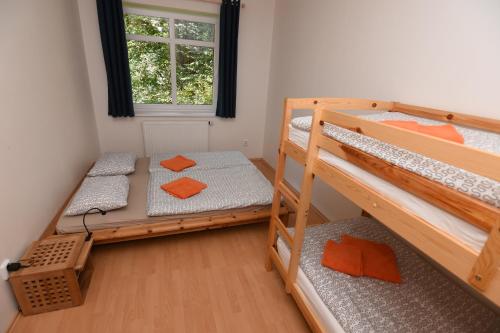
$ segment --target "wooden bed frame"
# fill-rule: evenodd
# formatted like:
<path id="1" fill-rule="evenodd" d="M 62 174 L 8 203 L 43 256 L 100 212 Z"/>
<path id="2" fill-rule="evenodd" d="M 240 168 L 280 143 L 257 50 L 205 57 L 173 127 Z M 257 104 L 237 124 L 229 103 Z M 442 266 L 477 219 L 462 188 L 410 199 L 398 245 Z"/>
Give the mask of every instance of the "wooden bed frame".
<path id="1" fill-rule="evenodd" d="M 113 243 L 125 241 L 156 237 L 205 230 L 215 229 L 244 224 L 267 222 L 271 215 L 271 205 L 267 206 L 244 209 L 232 209 L 205 213 L 182 215 L 177 217 L 173 216 L 161 217 L 147 217 L 142 220 L 129 219 L 136 224 L 126 226 L 114 227 L 103 229 L 92 230 L 92 237 L 95 245 Z M 51 235 L 57 234 L 56 226 L 65 209 L 80 186 L 85 176 L 82 179 L 77 185 L 42 235 L 41 239 Z M 289 212 L 286 204 L 280 204 L 279 211 L 280 217 L 287 221 Z M 250 159 L 258 168 L 262 162 L 261 159 Z"/>
<path id="2" fill-rule="evenodd" d="M 413 173 L 323 135 L 323 124 L 328 123 L 340 126 L 495 180 L 500 181 L 500 156 L 452 142 L 375 122 L 338 111 L 355 110 L 394 111 L 469 127 L 500 133 L 500 121 L 397 103 L 358 99 L 330 98 L 285 99 L 284 114 L 275 182 L 273 206 L 267 246 L 268 250 L 266 269 L 271 270 L 273 263 L 286 283 L 286 291 L 292 295 L 314 332 L 323 332 L 320 322 L 296 281 L 300 257 L 310 202 L 313 181 L 316 176 L 349 199 L 463 281 L 470 285 L 496 305 L 500 305 L 500 210 L 445 186 Z M 479 254 L 457 239 L 452 237 L 338 168 L 321 160 L 318 155 L 321 148 L 415 195 L 489 233 L 488 240 Z M 313 116 L 307 152 L 288 139 L 293 110 L 313 110 Z M 304 174 L 299 195 L 295 195 L 283 180 L 287 156 L 304 166 Z M 279 205 L 282 197 L 287 198 L 297 212 L 294 236 L 289 234 L 279 216 Z M 288 267 L 284 265 L 276 249 L 277 231 L 290 247 L 291 255 Z"/>
<path id="3" fill-rule="evenodd" d="M 163 222 L 150 223 L 139 225 L 96 230 L 92 231 L 92 237 L 95 244 L 105 244 L 163 236 L 205 230 L 215 229 L 245 224 L 267 222 L 271 215 L 271 207 L 246 211 L 236 210 L 229 210 L 221 211 L 212 215 L 194 214 L 190 217 L 186 217 L 177 219 L 167 219 Z M 288 212 L 286 207 L 280 207 L 280 214 L 286 221 Z"/>

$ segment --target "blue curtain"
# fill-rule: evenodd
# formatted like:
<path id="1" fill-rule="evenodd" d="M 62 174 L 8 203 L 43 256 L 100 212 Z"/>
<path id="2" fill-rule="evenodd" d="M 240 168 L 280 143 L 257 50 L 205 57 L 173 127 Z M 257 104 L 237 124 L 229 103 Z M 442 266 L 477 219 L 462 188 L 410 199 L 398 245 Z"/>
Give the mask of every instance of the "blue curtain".
<path id="1" fill-rule="evenodd" d="M 224 118 L 235 118 L 236 114 L 236 99 L 237 77 L 238 38 L 239 21 L 240 11 L 240 0 L 223 0 L 221 4 L 220 15 L 220 35 L 218 81 L 218 95 L 216 116 Z"/>
<path id="2" fill-rule="evenodd" d="M 108 85 L 108 115 L 114 117 L 134 117 L 132 91 L 127 46 L 123 15 L 122 0 L 96 0 L 102 46 L 106 69 Z"/>

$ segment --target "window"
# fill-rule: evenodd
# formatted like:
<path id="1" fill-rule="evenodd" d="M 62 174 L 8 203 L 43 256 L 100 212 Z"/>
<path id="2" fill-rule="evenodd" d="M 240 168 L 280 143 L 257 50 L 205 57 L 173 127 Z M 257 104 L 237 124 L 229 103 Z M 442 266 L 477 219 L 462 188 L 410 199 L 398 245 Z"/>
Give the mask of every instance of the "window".
<path id="1" fill-rule="evenodd" d="M 137 115 L 150 115 L 154 116 L 173 115 L 214 115 L 216 106 L 217 40 L 217 30 L 218 26 L 217 17 L 191 16 L 168 12 L 160 12 L 131 8 L 126 8 L 124 17 L 135 111 Z"/>

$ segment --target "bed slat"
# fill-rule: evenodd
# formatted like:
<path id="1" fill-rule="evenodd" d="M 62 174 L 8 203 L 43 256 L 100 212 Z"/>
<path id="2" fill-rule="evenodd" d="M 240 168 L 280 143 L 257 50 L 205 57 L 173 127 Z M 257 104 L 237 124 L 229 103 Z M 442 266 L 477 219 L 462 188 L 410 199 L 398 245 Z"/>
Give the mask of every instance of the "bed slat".
<path id="1" fill-rule="evenodd" d="M 420 117 L 441 121 L 464 126 L 476 128 L 493 132 L 500 133 L 500 121 L 498 120 L 463 114 L 422 107 L 399 103 L 394 103 L 394 107 L 389 111 L 399 112 Z"/>

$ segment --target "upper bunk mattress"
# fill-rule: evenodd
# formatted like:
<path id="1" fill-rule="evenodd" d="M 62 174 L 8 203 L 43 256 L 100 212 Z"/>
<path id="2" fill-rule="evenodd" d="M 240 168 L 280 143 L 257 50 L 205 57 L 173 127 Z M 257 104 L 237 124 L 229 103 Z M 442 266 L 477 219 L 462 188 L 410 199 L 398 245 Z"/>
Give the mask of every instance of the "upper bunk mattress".
<path id="1" fill-rule="evenodd" d="M 177 173 L 167 172 L 151 172 L 148 187 L 147 215 L 152 216 L 162 216 L 180 214 L 187 214 L 230 209 L 262 205 L 268 205 L 272 203 L 273 191 L 272 185 L 254 165 L 247 165 L 216 169 L 190 169 L 186 171 Z M 207 188 L 200 193 L 187 199 L 179 199 L 170 195 L 161 189 L 161 185 L 182 177 L 189 177 L 207 184 Z"/>
<path id="2" fill-rule="evenodd" d="M 171 153 L 154 153 L 150 159 L 149 172 L 161 171 L 168 172 L 173 172 L 161 166 L 160 163 L 163 160 L 170 159 L 180 154 L 185 157 L 196 161 L 196 165 L 188 169 L 191 170 L 197 170 L 218 169 L 239 166 L 247 166 L 252 165 L 251 161 L 247 159 L 245 155 L 239 151 L 222 151 L 218 152 L 193 152 Z"/>
<path id="3" fill-rule="evenodd" d="M 323 133 L 327 136 L 348 145 L 431 180 L 435 181 L 494 206 L 500 209 L 500 182 L 478 175 L 456 167 L 381 141 L 331 124 L 325 123 Z M 454 125 L 464 138 L 464 144 L 479 149 L 491 152 L 500 155 L 500 134 L 473 129 Z M 361 117 L 372 121 L 393 120 L 413 120 L 423 124 L 434 125 L 444 123 L 395 112 L 383 112 L 383 113 L 367 115 Z M 295 117 L 290 124 L 294 127 L 303 131 L 310 131 L 311 127 L 312 117 Z"/>
<path id="4" fill-rule="evenodd" d="M 325 150 L 321 149 L 319 152 L 319 158 L 329 164 L 338 168 L 353 177 L 361 181 L 375 190 L 423 219 L 430 224 L 458 239 L 471 248 L 478 252 L 481 251 L 488 236 L 486 232 L 467 222 L 433 205 L 422 199 L 359 167 Z M 298 129 L 290 125 L 289 140 L 306 150 L 309 138 L 309 132 Z"/>
<path id="5" fill-rule="evenodd" d="M 362 217 L 338 222 L 334 222 L 306 228 L 300 262 L 300 272 L 304 273 L 308 281 L 297 281 L 310 301 L 319 298 L 330 311 L 330 319 L 335 325 L 326 320 L 325 327 L 335 327 L 337 323 L 347 332 L 498 332 L 500 328 L 500 316 L 474 298 L 421 257 L 406 244 L 394 236 L 382 225 L 373 219 Z M 353 277 L 321 266 L 321 257 L 327 240 L 332 239 L 339 242 L 342 234 L 346 234 L 387 244 L 395 251 L 402 279 L 402 284 L 395 284 L 366 277 Z M 289 255 L 289 250 L 283 241 L 279 238 L 278 246 L 279 253 L 287 265 Z M 313 304 L 314 308 L 320 309 L 322 304 Z M 314 288 L 306 287 L 309 282 Z M 320 313 L 321 318 L 328 317 Z"/>

